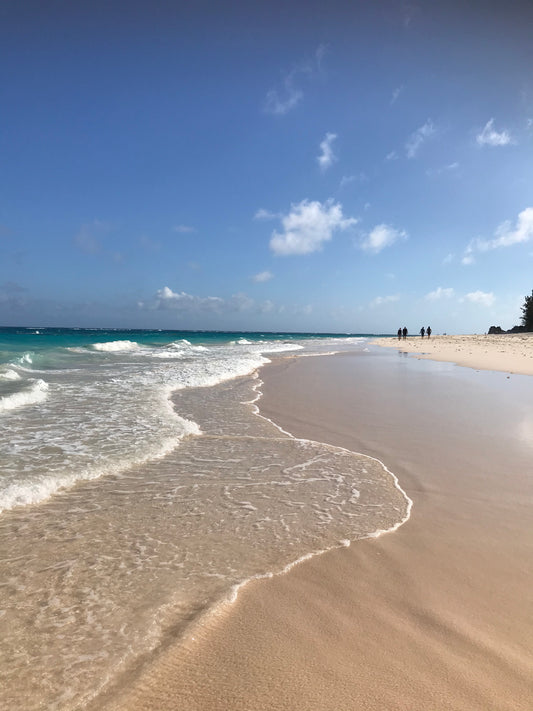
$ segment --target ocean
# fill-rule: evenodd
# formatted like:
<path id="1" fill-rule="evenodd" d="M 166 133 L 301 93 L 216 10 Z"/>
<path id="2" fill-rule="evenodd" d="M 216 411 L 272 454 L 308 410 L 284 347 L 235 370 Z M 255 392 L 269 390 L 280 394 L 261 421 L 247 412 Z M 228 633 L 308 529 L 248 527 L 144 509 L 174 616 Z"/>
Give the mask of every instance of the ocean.
<path id="1" fill-rule="evenodd" d="M 368 352 L 369 336 L 340 334 L 242 333 L 31 328 L 0 328 L 0 682 L 5 708 L 81 710 L 101 694 L 119 686 L 170 640 L 178 640 L 234 599 L 240 587 L 250 579 L 280 573 L 307 557 L 395 527 L 407 517 L 410 504 L 391 473 L 377 460 L 319 442 L 297 439 L 260 415 L 261 367 L 274 358 L 324 356 L 341 351 Z"/>

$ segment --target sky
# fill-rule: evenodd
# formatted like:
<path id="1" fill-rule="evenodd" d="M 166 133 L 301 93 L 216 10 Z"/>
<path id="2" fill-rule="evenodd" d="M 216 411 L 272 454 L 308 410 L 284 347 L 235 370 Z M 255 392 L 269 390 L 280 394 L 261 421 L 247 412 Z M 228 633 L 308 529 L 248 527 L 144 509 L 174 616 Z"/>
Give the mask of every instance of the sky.
<path id="1" fill-rule="evenodd" d="M 392 333 L 405 324 L 411 333 L 431 324 L 434 333 L 485 333 L 492 324 L 508 329 L 520 321 L 520 306 L 533 287 L 533 2 L 362 1 L 152 2 L 2 0 L 0 16 L 0 325 L 373 333 Z"/>

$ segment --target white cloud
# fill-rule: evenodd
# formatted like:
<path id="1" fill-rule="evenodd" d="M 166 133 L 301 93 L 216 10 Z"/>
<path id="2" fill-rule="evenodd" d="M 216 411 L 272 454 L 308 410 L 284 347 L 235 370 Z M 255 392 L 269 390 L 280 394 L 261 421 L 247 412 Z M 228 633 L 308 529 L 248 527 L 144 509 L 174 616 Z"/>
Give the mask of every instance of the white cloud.
<path id="1" fill-rule="evenodd" d="M 268 281 L 272 279 L 273 275 L 270 271 L 266 270 L 266 271 L 261 272 L 251 277 L 254 282 L 260 283 Z"/>
<path id="2" fill-rule="evenodd" d="M 332 148 L 333 141 L 337 138 L 336 134 L 327 132 L 324 140 L 320 144 L 321 154 L 316 158 L 322 171 L 326 171 L 337 159 Z"/>
<path id="3" fill-rule="evenodd" d="M 282 217 L 283 232 L 273 231 L 269 246 L 275 254 L 284 256 L 294 254 L 307 254 L 320 250 L 324 243 L 332 239 L 333 234 L 337 231 L 343 231 L 356 224 L 358 220 L 354 218 L 347 218 L 343 216 L 341 204 L 329 199 L 323 204 L 318 201 L 312 201 L 304 200 L 297 204 L 292 204 L 290 213 Z"/>
<path id="4" fill-rule="evenodd" d="M 362 171 L 355 175 L 343 176 L 340 182 L 340 187 L 341 189 L 350 184 L 354 182 L 363 183 L 367 181 L 368 179 L 367 175 Z"/>
<path id="5" fill-rule="evenodd" d="M 107 223 L 96 219 L 91 223 L 87 223 L 83 224 L 78 232 L 74 237 L 74 241 L 80 250 L 88 254 L 99 254 L 102 250 L 102 245 L 99 238 L 110 231 L 110 225 Z"/>
<path id="6" fill-rule="evenodd" d="M 426 294 L 425 299 L 431 301 L 442 299 L 448 299 L 454 297 L 455 293 L 453 288 L 445 288 L 439 287 L 433 291 Z"/>
<path id="7" fill-rule="evenodd" d="M 454 257 L 454 254 L 452 253 L 450 253 L 443 259 L 442 264 L 445 265 L 449 264 L 453 261 Z"/>
<path id="8" fill-rule="evenodd" d="M 528 207 L 519 213 L 515 226 L 513 227 L 511 221 L 506 221 L 497 228 L 494 239 L 488 240 L 477 239 L 472 242 L 467 249 L 471 251 L 475 248 L 480 251 L 485 251 L 527 242 L 533 239 L 533 207 Z"/>
<path id="9" fill-rule="evenodd" d="M 415 157 L 421 147 L 436 131 L 435 127 L 432 121 L 429 118 L 424 125 L 411 134 L 405 145 L 406 153 L 407 157 L 411 159 Z"/>
<path id="10" fill-rule="evenodd" d="M 477 291 L 466 294 L 465 299 L 473 303 L 479 304 L 485 306 L 491 306 L 495 300 L 495 295 L 491 292 L 482 292 L 484 291 Z"/>
<path id="11" fill-rule="evenodd" d="M 155 308 L 159 310 L 165 310 L 188 311 L 194 310 L 207 311 L 219 311 L 224 304 L 224 300 L 219 297 L 202 297 L 191 295 L 185 292 L 174 292 L 166 286 L 156 292 L 156 301 Z"/>
<path id="12" fill-rule="evenodd" d="M 372 300 L 370 304 L 371 307 L 376 307 L 387 303 L 391 303 L 399 301 L 400 297 L 399 295 L 389 295 L 383 297 L 379 296 Z"/>
<path id="13" fill-rule="evenodd" d="M 467 251 L 463 257 L 462 256 L 461 263 L 462 265 L 467 266 L 471 265 L 475 263 L 475 259 L 473 255 L 469 252 Z"/>
<path id="14" fill-rule="evenodd" d="M 305 61 L 297 65 L 289 72 L 285 74 L 280 87 L 272 89 L 268 91 L 265 99 L 264 108 L 265 112 L 275 115 L 282 116 L 294 109 L 300 102 L 303 98 L 304 94 L 297 82 L 305 75 L 310 76 L 322 71 L 322 62 L 328 48 L 322 44 L 317 48 L 313 61 Z"/>
<path id="15" fill-rule="evenodd" d="M 402 85 L 398 87 L 393 91 L 390 103 L 392 105 L 396 102 L 402 92 L 404 88 L 404 85 Z"/>
<path id="16" fill-rule="evenodd" d="M 187 225 L 180 224 L 173 227 L 173 231 L 178 233 L 182 233 L 183 234 L 196 232 L 195 228 Z"/>
<path id="17" fill-rule="evenodd" d="M 294 85 L 294 78 L 295 72 L 291 72 L 284 78 L 282 90 L 276 89 L 272 89 L 267 92 L 265 103 L 265 112 L 276 115 L 284 115 L 296 107 L 303 97 L 303 92 Z"/>
<path id="18" fill-rule="evenodd" d="M 254 214 L 254 219 L 263 220 L 268 220 L 276 218 L 280 216 L 267 210 L 262 208 L 261 208 Z"/>
<path id="19" fill-rule="evenodd" d="M 510 144 L 514 142 L 507 130 L 499 132 L 494 129 L 494 120 L 492 117 L 487 123 L 481 132 L 477 135 L 476 140 L 478 145 L 503 146 Z"/>
<path id="20" fill-rule="evenodd" d="M 369 252 L 378 253 L 383 249 L 391 245 L 401 239 L 405 239 L 407 236 L 406 232 L 402 230 L 397 230 L 391 226 L 384 224 L 380 224 L 375 227 L 365 238 L 361 244 L 361 248 Z"/>
<path id="21" fill-rule="evenodd" d="M 398 159 L 398 155 L 396 151 L 394 150 L 393 150 L 386 155 L 386 159 L 387 161 L 396 160 Z"/>
<path id="22" fill-rule="evenodd" d="M 141 308 L 160 310 L 174 311 L 179 315 L 197 315 L 201 313 L 223 314 L 248 311 L 255 313 L 264 313 L 272 310 L 273 306 L 271 301 L 258 302 L 242 293 L 235 294 L 228 298 L 223 298 L 215 296 L 202 297 L 184 292 L 175 292 L 166 286 L 156 292 L 155 298 L 151 304 L 142 304 Z"/>
<path id="23" fill-rule="evenodd" d="M 439 168 L 426 170 L 426 173 L 428 176 L 439 175 L 453 171 L 457 170 L 459 167 L 459 162 L 454 162 L 449 164 L 448 164 Z"/>

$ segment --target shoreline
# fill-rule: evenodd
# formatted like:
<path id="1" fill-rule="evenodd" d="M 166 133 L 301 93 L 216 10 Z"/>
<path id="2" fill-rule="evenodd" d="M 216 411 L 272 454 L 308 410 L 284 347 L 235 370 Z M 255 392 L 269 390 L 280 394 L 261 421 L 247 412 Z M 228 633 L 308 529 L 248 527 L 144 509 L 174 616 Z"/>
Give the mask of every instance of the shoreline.
<path id="1" fill-rule="evenodd" d="M 533 333 L 518 333 L 516 334 L 464 335 L 433 335 L 429 337 L 408 336 L 406 340 L 399 340 L 394 337 L 373 339 L 371 343 L 382 347 L 393 348 L 422 358 L 454 363 L 461 366 L 482 370 L 492 370 L 506 372 L 513 374 L 533 375 Z"/>
<path id="2" fill-rule="evenodd" d="M 116 708 L 141 709 L 290 709 L 297 703 L 311 709 L 404 709 L 440 708 L 518 710 L 527 708 L 526 646 L 514 645 L 503 665 L 505 673 L 518 660 L 518 670 L 509 674 L 510 684 L 493 658 L 502 629 L 492 635 L 484 629 L 495 614 L 475 585 L 484 623 L 470 631 L 464 585 L 457 579 L 455 558 L 450 559 L 450 545 L 460 546 L 468 556 L 467 572 L 477 569 L 477 578 L 502 579 L 497 573 L 509 557 L 510 538 L 496 562 L 488 560 L 498 548 L 498 541 L 485 542 L 486 526 L 495 524 L 494 514 L 488 516 L 479 499 L 480 487 L 485 489 L 487 476 L 483 462 L 474 471 L 466 500 L 452 516 L 447 508 L 454 488 L 464 486 L 455 456 L 443 453 L 438 445 L 428 459 L 435 465 L 440 464 L 440 477 L 425 479 L 416 460 L 412 461 L 412 441 L 399 446 L 408 434 L 398 414 L 405 405 L 402 391 L 383 429 L 390 441 L 383 442 L 383 432 L 372 431 L 384 403 L 377 403 L 366 425 L 345 394 L 352 366 L 385 363 L 386 370 L 368 371 L 379 381 L 388 370 L 400 368 L 416 380 L 417 361 L 392 361 L 386 352 L 385 358 L 347 355 L 308 359 L 291 359 L 264 367 L 265 392 L 260 411 L 295 436 L 322 441 L 371 456 L 379 450 L 382 462 L 398 474 L 403 490 L 416 501 L 412 517 L 391 536 L 353 542 L 350 548 L 333 550 L 294 566 L 286 575 L 251 582 L 242 588 L 235 603 L 198 637 L 167 652 L 132 690 L 125 705 Z M 490 505 L 507 514 L 524 494 L 524 482 L 520 475 L 498 503 L 498 466 L 492 468 Z M 474 374 L 465 370 L 462 378 L 449 367 L 445 377 L 452 380 L 459 398 L 465 383 L 475 392 L 479 386 L 471 381 Z M 468 434 L 444 416 L 441 423 L 475 455 L 475 444 L 463 443 Z M 466 686 L 456 659 L 465 654 L 476 662 Z M 425 538 L 436 527 L 439 535 L 429 558 Z M 531 627 L 518 613 L 518 624 L 506 615 L 504 628 Z M 522 588 L 516 591 L 514 609 L 532 594 Z M 350 413 L 362 430 L 354 437 L 345 414 Z M 452 611 L 442 590 L 432 590 L 435 577 L 453 600 Z M 460 596 L 442 573 L 441 567 L 446 568 L 461 592 Z M 448 465 L 453 471 L 446 476 L 452 493 L 439 482 Z M 492 413 L 493 424 L 504 428 L 505 418 Z M 418 592 L 415 603 L 399 583 Z M 429 363 L 429 382 L 439 378 Z M 318 394 L 309 393 L 308 384 L 320 385 Z M 445 523 L 450 518 L 460 531 L 449 530 Z M 431 573 L 435 553 L 442 563 Z M 432 656 L 446 668 L 445 679 Z M 533 546 L 530 533 L 525 548 L 530 553 Z M 531 505 L 519 519 L 527 522 Z M 450 699 L 441 703 L 434 700 L 450 694 Z M 391 382 L 384 401 L 390 403 Z M 363 572 L 362 579 L 353 580 L 356 571 Z M 449 682 L 450 675 L 458 677 L 455 685 Z M 439 601 L 428 606 L 425 597 Z M 514 463 L 526 467 L 527 458 Z M 484 682 L 488 665 L 491 680 Z M 513 404 L 508 402 L 506 412 L 513 412 Z M 372 392 L 372 382 L 366 384 L 367 392 Z M 403 674 L 393 673 L 399 664 Z M 354 449 L 354 440 L 364 445 Z M 413 548 L 420 559 L 413 560 Z"/>

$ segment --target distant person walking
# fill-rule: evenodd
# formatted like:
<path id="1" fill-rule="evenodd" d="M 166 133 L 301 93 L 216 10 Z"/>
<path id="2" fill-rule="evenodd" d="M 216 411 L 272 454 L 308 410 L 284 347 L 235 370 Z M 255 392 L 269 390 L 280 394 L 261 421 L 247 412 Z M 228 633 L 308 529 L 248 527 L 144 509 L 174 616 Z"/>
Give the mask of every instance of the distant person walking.
<path id="1" fill-rule="evenodd" d="M 424 338 L 425 333 L 425 329 L 423 326 L 420 330 L 420 334 L 422 339 Z"/>
<path id="2" fill-rule="evenodd" d="M 428 326 L 426 330 L 428 339 L 430 338 L 432 330 L 430 326 Z"/>
<path id="3" fill-rule="evenodd" d="M 407 336 L 408 332 L 407 328 L 408 327 L 404 326 L 402 331 L 403 339 L 405 340 Z"/>
<path id="4" fill-rule="evenodd" d="M 402 328 L 400 327 L 397 332 L 398 341 L 399 340 L 400 340 L 402 336 Z"/>

